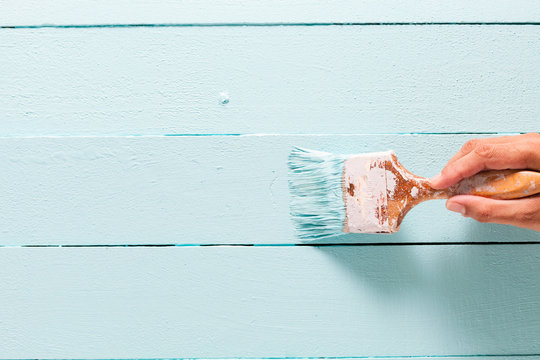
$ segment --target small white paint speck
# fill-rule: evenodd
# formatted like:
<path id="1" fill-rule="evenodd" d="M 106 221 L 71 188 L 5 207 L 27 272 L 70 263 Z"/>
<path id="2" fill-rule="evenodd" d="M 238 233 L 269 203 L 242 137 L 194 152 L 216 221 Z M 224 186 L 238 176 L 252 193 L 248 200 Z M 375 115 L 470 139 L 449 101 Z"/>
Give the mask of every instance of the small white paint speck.
<path id="1" fill-rule="evenodd" d="M 417 198 L 418 194 L 418 188 L 415 186 L 413 186 L 411 190 L 411 194 L 413 198 Z"/>
<path id="2" fill-rule="evenodd" d="M 219 95 L 219 100 L 220 104 L 225 105 L 229 103 L 230 102 L 230 98 L 228 93 L 224 92 L 221 92 Z"/>

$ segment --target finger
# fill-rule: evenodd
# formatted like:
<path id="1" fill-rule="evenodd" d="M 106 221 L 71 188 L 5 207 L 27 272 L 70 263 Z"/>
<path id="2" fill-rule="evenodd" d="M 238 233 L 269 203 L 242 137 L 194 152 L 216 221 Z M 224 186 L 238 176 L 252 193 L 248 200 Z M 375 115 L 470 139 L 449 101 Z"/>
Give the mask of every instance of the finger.
<path id="1" fill-rule="evenodd" d="M 464 144 L 456 154 L 449 160 L 447 164 L 449 164 L 459 159 L 468 154 L 472 151 L 477 147 L 484 144 L 499 144 L 506 143 L 515 142 L 519 136 L 501 136 L 503 137 L 486 138 L 476 139 L 472 139 L 464 143 Z"/>
<path id="2" fill-rule="evenodd" d="M 526 169 L 530 161 L 532 151 L 527 144 L 521 144 L 483 144 L 479 145 L 472 151 L 458 160 L 446 165 L 438 176 L 430 180 L 431 186 L 436 189 L 445 188 L 452 185 L 465 178 L 473 175 L 480 171 L 489 169 L 493 170 L 508 169 Z"/>
<path id="3" fill-rule="evenodd" d="M 480 222 L 487 223 L 497 223 L 511 225 L 540 231 L 540 196 L 535 196 L 521 199 L 509 200 L 498 200 L 469 195 L 458 195 L 447 200 L 446 206 L 448 210 L 454 211 L 460 213 L 466 217 L 470 217 Z"/>

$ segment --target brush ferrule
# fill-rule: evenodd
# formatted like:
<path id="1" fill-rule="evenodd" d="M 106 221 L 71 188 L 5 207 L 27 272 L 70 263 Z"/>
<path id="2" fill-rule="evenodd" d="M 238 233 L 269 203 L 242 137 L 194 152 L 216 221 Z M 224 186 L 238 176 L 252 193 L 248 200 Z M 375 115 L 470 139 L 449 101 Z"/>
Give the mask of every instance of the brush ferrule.
<path id="1" fill-rule="evenodd" d="M 390 227 L 388 218 L 387 191 L 387 184 L 385 163 L 392 160 L 393 151 L 382 152 L 354 155 L 347 159 L 344 164 L 343 181 L 343 191 L 346 211 L 346 215 L 343 232 L 355 233 L 385 233 L 392 232 Z"/>

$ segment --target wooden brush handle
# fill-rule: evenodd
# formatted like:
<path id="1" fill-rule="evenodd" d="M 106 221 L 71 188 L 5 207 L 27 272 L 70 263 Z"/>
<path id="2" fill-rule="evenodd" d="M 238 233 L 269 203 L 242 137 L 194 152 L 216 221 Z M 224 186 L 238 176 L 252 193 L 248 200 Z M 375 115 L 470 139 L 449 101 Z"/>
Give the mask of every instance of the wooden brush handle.
<path id="1" fill-rule="evenodd" d="M 445 191 L 448 197 L 456 195 L 474 195 L 487 197 L 497 199 L 513 199 L 525 197 L 540 193 L 540 172 L 524 170 L 501 170 L 497 171 L 484 171 L 463 180 Z"/>
<path id="2" fill-rule="evenodd" d="M 397 232 L 406 213 L 415 206 L 427 200 L 440 199 L 446 199 L 456 195 L 474 195 L 498 199 L 512 199 L 528 197 L 540 193 L 540 172 L 528 170 L 508 170 L 484 171 L 462 180 L 456 184 L 446 189 L 432 189 L 429 179 L 417 176 L 405 169 L 392 152 L 390 161 L 384 161 L 384 168 L 386 172 L 387 196 L 387 207 L 386 212 L 388 220 L 388 227 L 386 232 Z"/>

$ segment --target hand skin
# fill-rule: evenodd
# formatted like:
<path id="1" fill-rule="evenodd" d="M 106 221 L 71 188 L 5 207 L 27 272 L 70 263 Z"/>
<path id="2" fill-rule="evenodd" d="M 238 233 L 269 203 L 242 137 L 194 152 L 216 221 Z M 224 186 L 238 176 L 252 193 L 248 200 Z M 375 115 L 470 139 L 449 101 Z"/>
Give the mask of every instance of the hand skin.
<path id="1" fill-rule="evenodd" d="M 436 189 L 443 189 L 455 184 L 462 179 L 473 175 L 484 170 L 517 169 L 526 169 L 540 171 L 540 134 L 536 133 L 529 134 L 470 140 L 454 155 L 443 169 L 440 174 L 430 179 L 431 186 Z M 447 200 L 446 206 L 448 210 L 457 212 L 481 222 L 506 224 L 529 229 L 540 231 L 540 194 L 526 198 L 510 200 L 498 200 L 469 195 L 458 195 Z"/>

